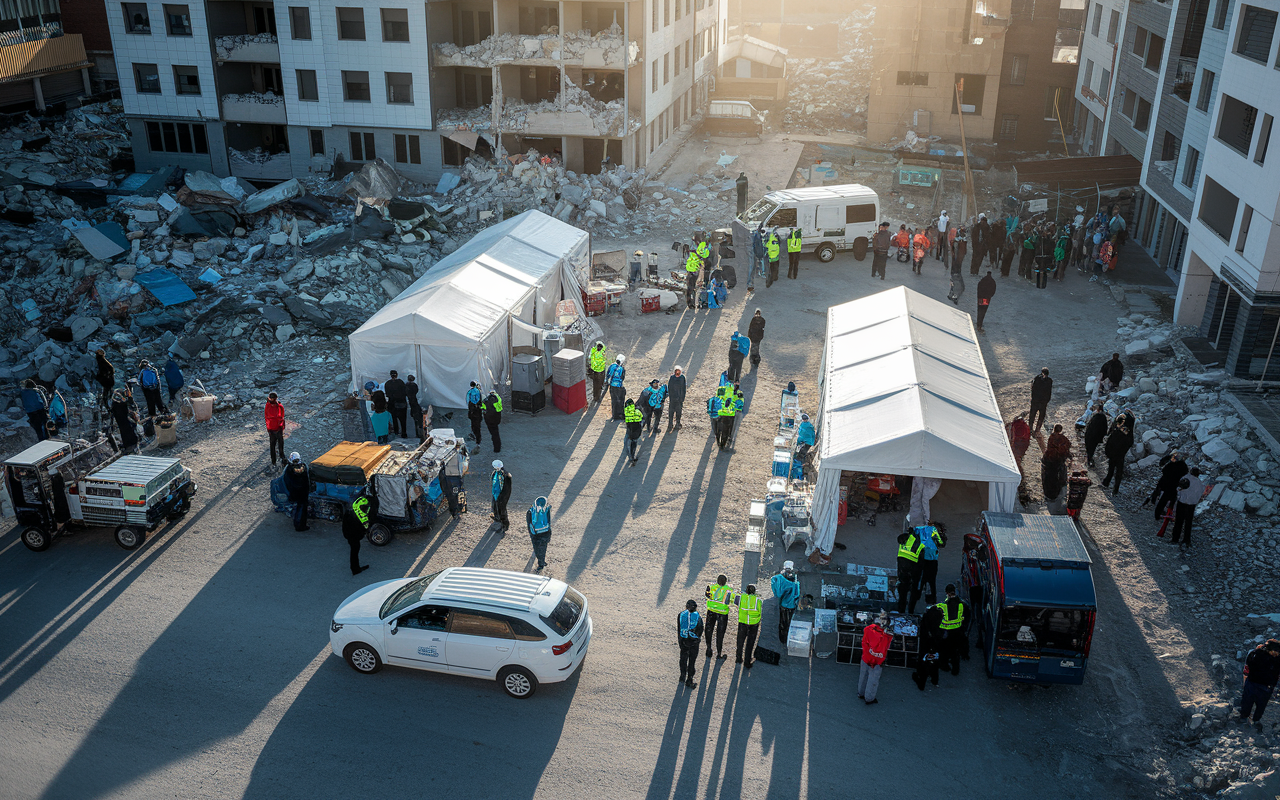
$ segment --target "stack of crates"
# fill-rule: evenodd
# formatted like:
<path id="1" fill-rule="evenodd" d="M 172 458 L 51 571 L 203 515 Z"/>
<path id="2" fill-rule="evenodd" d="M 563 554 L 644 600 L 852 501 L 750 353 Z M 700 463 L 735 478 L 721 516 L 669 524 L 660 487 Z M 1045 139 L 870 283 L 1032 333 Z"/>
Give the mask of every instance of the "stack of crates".
<path id="1" fill-rule="evenodd" d="M 562 349 L 552 357 L 553 404 L 566 413 L 574 413 L 585 408 L 587 396 L 585 384 L 586 373 L 585 368 L 585 355 L 581 350 Z"/>
<path id="2" fill-rule="evenodd" d="M 583 292 L 583 299 L 586 316 L 600 316 L 604 314 L 607 308 L 607 294 L 604 292 L 597 292 L 589 293 Z"/>

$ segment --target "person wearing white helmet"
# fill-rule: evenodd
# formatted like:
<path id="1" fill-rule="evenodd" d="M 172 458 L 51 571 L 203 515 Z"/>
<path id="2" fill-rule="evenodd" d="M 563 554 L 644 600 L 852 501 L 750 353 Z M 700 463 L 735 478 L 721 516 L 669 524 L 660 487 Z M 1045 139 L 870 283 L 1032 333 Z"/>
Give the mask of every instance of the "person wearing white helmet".
<path id="1" fill-rule="evenodd" d="M 622 421 L 624 417 L 623 409 L 626 397 L 624 384 L 626 373 L 624 355 L 619 354 L 616 358 L 615 363 L 610 365 L 606 373 L 606 377 L 609 387 L 612 409 L 612 421 Z"/>
<path id="2" fill-rule="evenodd" d="M 551 511 L 548 499 L 544 496 L 539 496 L 527 512 L 526 519 L 534 554 L 537 560 L 537 571 L 546 568 L 546 558 L 548 545 L 551 537 Z"/>
<path id="3" fill-rule="evenodd" d="M 507 506 L 511 493 L 511 473 L 505 469 L 502 460 L 494 460 L 492 463 L 493 471 L 491 479 L 491 485 L 493 504 L 493 519 L 501 525 L 501 530 L 505 534 L 509 527 L 509 521 L 507 511 Z"/>
<path id="4" fill-rule="evenodd" d="M 293 521 L 295 531 L 304 531 L 309 530 L 308 519 L 308 506 L 310 486 L 308 468 L 298 452 L 292 452 L 289 456 L 283 475 L 284 486 L 290 502 L 294 504 Z"/>
<path id="5" fill-rule="evenodd" d="M 800 599 L 800 586 L 794 571 L 794 563 L 789 560 L 784 562 L 781 572 L 773 576 L 771 580 L 771 589 L 779 604 L 779 624 L 778 633 L 780 642 L 786 645 L 790 624 Z"/>

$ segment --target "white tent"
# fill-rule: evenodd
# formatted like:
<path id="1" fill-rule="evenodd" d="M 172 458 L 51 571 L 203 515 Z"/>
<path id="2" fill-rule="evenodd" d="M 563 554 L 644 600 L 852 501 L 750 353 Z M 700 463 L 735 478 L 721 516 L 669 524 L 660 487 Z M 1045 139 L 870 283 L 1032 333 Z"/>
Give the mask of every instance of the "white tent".
<path id="1" fill-rule="evenodd" d="M 815 530 L 813 546 L 828 554 L 832 551 L 837 525 L 841 471 L 847 471 L 989 482 L 989 510 L 1012 512 L 1021 475 L 1014 460 L 969 314 L 902 287 L 829 308 L 822 370 L 820 460 L 812 510 Z"/>
<path id="2" fill-rule="evenodd" d="M 386 381 L 389 370 L 415 375 L 423 391 L 419 402 L 465 409 L 465 393 L 473 379 L 487 389 L 508 376 L 510 319 L 537 326 L 554 321 L 557 301 L 574 298 L 581 305 L 580 275 L 586 276 L 590 260 L 590 234 L 540 212 L 531 210 L 484 230 L 434 266 L 349 336 L 353 380 L 358 388 L 369 380 Z"/>

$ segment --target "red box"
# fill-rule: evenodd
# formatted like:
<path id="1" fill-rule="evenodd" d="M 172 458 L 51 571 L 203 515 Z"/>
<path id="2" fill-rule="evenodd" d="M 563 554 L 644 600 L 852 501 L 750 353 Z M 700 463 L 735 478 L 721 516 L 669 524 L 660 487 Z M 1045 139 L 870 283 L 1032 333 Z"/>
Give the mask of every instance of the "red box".
<path id="1" fill-rule="evenodd" d="M 604 314 L 607 308 L 607 295 L 603 292 L 598 292 L 587 295 L 584 291 L 583 298 L 585 312 L 587 316 L 599 316 Z"/>
<path id="2" fill-rule="evenodd" d="M 568 414 L 575 413 L 584 409 L 587 404 L 586 380 L 583 380 L 572 386 L 566 387 L 553 383 L 552 387 L 553 403 L 556 407 Z"/>
<path id="3" fill-rule="evenodd" d="M 657 312 L 661 310 L 661 298 L 657 295 L 640 298 L 641 302 L 641 313 L 647 313 Z"/>

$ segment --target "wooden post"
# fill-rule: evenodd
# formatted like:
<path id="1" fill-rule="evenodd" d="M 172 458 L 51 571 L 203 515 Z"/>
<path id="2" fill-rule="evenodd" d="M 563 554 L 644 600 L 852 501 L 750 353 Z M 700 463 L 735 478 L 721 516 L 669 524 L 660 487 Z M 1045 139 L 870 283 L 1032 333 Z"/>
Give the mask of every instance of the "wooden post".
<path id="1" fill-rule="evenodd" d="M 976 198 L 974 194 L 973 181 L 967 151 L 967 143 L 964 129 L 962 96 L 963 78 L 954 86 L 956 99 L 960 132 L 961 138 L 965 180 L 968 191 L 967 199 L 971 202 L 976 214 L 977 207 Z M 962 211 L 962 224 L 967 224 L 967 220 L 965 220 Z"/>

